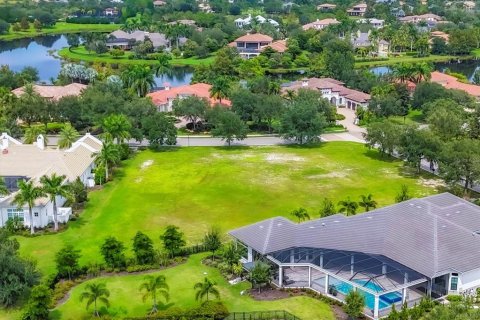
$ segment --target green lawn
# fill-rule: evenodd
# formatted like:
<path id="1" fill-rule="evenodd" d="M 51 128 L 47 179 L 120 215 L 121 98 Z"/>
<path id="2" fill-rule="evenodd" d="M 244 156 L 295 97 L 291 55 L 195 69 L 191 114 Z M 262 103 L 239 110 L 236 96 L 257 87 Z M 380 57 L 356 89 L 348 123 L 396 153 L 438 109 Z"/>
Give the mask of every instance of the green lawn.
<path id="1" fill-rule="evenodd" d="M 391 57 L 387 60 L 369 61 L 362 61 L 361 57 L 356 59 L 355 66 L 357 68 L 366 67 L 385 66 L 394 65 L 400 63 L 409 63 L 430 62 L 436 62 L 449 61 L 455 59 L 467 60 L 472 58 L 472 56 L 463 56 L 459 57 L 448 55 L 430 55 L 426 57 L 416 57 L 403 55 L 398 57 Z"/>
<path id="2" fill-rule="evenodd" d="M 249 283 L 245 282 L 232 286 L 223 278 L 217 269 L 205 266 L 201 262 L 205 254 L 191 256 L 186 264 L 154 273 L 165 275 L 170 288 L 170 296 L 169 307 L 190 308 L 198 306 L 193 288 L 194 284 L 203 280 L 206 276 L 217 283 L 220 291 L 221 299 L 230 311 L 253 311 L 276 310 L 286 310 L 304 319 L 333 320 L 334 316 L 329 306 L 324 302 L 305 296 L 272 301 L 257 301 L 245 295 L 241 295 L 240 292 L 250 287 Z M 142 295 L 138 289 L 145 275 L 129 275 L 127 276 L 118 276 L 96 279 L 91 281 L 106 283 L 111 295 L 109 300 L 111 305 L 110 312 L 119 316 L 145 316 L 151 308 L 151 301 L 142 302 Z M 79 297 L 88 281 L 75 288 L 67 302 L 52 312 L 52 319 L 73 320 L 88 318 L 93 309 L 85 310 L 85 304 L 79 302 Z"/>
<path id="3" fill-rule="evenodd" d="M 68 230 L 58 234 L 27 238 L 19 237 L 22 254 L 36 259 L 40 270 L 46 275 L 55 272 L 54 255 L 65 243 L 72 243 L 82 251 L 81 263 L 100 261 L 99 246 L 107 236 L 114 235 L 131 247 L 131 240 L 136 232 L 140 230 L 150 235 L 159 247 L 159 236 L 166 225 L 173 224 L 180 226 L 190 243 L 197 243 L 211 225 L 217 225 L 223 232 L 267 218 L 280 215 L 290 217 L 289 212 L 301 206 L 309 210 L 311 216 L 315 218 L 323 198 L 328 197 L 337 202 L 349 196 L 353 199 L 359 199 L 359 195 L 372 193 L 379 206 L 391 205 L 402 184 L 407 184 L 414 196 L 424 196 L 436 192 L 429 177 L 418 179 L 404 173 L 403 161 L 384 161 L 379 159 L 377 151 L 370 151 L 362 144 L 346 142 L 329 142 L 316 147 L 306 148 L 288 146 L 244 148 L 173 148 L 163 152 L 144 151 L 127 161 L 113 182 L 109 183 L 103 190 L 92 192 L 86 209 L 78 220 L 70 222 Z M 153 161 L 149 167 L 145 165 Z"/>
<path id="4" fill-rule="evenodd" d="M 119 58 L 113 58 L 109 53 L 101 54 L 97 54 L 93 52 L 88 52 L 82 45 L 81 47 L 69 49 L 70 48 L 64 48 L 58 51 L 59 56 L 65 59 L 75 61 L 82 61 L 99 63 L 120 64 L 132 65 L 133 64 L 155 64 L 158 62 L 155 60 L 131 59 L 128 58 L 133 54 L 127 51 L 123 57 Z M 214 56 L 210 56 L 204 59 L 199 59 L 194 57 L 186 58 L 175 58 L 171 60 L 172 65 L 177 66 L 193 66 L 203 64 L 210 64 L 214 61 Z"/>
<path id="5" fill-rule="evenodd" d="M 426 123 L 425 122 L 425 121 L 423 113 L 421 110 L 410 110 L 407 116 L 406 117 L 400 116 L 395 116 L 388 118 L 392 121 L 398 124 L 405 124 L 410 125 L 414 124 L 418 125 Z"/>
<path id="6" fill-rule="evenodd" d="M 0 40 L 13 40 L 17 39 L 34 37 L 39 36 L 50 34 L 77 33 L 84 32 L 110 32 L 118 29 L 121 26 L 117 24 L 80 24 L 61 22 L 57 22 L 54 27 L 48 28 L 44 28 L 39 32 L 34 29 L 32 24 L 29 30 L 23 31 L 15 32 L 11 30 L 8 34 L 0 35 Z"/>

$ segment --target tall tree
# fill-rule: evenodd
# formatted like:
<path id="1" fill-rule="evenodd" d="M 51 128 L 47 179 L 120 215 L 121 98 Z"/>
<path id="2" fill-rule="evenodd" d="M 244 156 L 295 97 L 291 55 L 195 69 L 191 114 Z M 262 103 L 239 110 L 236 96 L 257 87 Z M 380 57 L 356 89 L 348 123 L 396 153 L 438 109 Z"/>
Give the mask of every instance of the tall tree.
<path id="1" fill-rule="evenodd" d="M 66 246 L 56 253 L 55 258 L 58 276 L 63 278 L 68 277 L 69 281 L 74 276 L 80 273 L 81 269 L 78 261 L 81 257 L 80 250 L 74 248 L 72 244 L 67 244 Z"/>
<path id="2" fill-rule="evenodd" d="M 370 209 L 374 209 L 377 207 L 377 203 L 373 198 L 372 194 L 367 194 L 369 195 L 361 195 L 360 197 L 361 199 L 358 203 L 358 205 L 364 208 L 367 213 Z"/>
<path id="3" fill-rule="evenodd" d="M 108 299 L 110 295 L 109 291 L 106 287 L 106 283 L 87 283 L 85 287 L 85 291 L 80 294 L 80 301 L 87 300 L 87 305 L 86 303 L 87 310 L 93 302 L 94 306 L 93 316 L 99 317 L 100 315 L 98 311 L 97 305 L 97 301 L 102 303 L 108 307 L 110 304 Z"/>
<path id="4" fill-rule="evenodd" d="M 35 205 L 35 201 L 43 196 L 44 196 L 44 192 L 41 187 L 35 186 L 33 181 L 29 179 L 28 183 L 23 180 L 19 180 L 18 185 L 19 190 L 15 195 L 13 200 L 13 204 L 16 204 L 20 209 L 27 204 L 29 211 L 30 233 L 34 235 L 35 229 L 34 230 L 33 212 L 33 208 Z"/>
<path id="5" fill-rule="evenodd" d="M 101 150 L 97 153 L 93 155 L 95 158 L 95 162 L 97 166 L 105 168 L 105 175 L 106 181 L 108 181 L 109 175 L 109 170 L 111 166 L 119 162 L 120 158 L 119 150 L 117 146 L 109 142 L 104 142 Z"/>
<path id="6" fill-rule="evenodd" d="M 285 112 L 281 119 L 280 133 L 284 139 L 292 139 L 301 144 L 306 143 L 310 143 L 319 141 L 319 137 L 326 126 L 326 121 L 324 116 L 320 114 L 315 106 L 294 101 L 287 107 Z"/>
<path id="7" fill-rule="evenodd" d="M 259 292 L 261 291 L 262 286 L 263 286 L 269 283 L 271 274 L 270 266 L 269 265 L 265 263 L 260 261 L 256 261 L 254 264 L 253 268 L 250 270 L 249 275 L 250 281 L 252 282 L 253 286 L 258 288 Z"/>
<path id="8" fill-rule="evenodd" d="M 208 250 L 212 252 L 213 261 L 214 259 L 215 261 L 215 252 L 220 249 L 220 248 L 222 244 L 221 234 L 219 229 L 215 227 L 213 227 L 204 235 L 203 242 L 203 243 Z"/>
<path id="9" fill-rule="evenodd" d="M 367 147 L 372 148 L 378 148 L 382 156 L 388 154 L 392 154 L 394 151 L 396 146 L 398 146 L 398 140 L 399 136 L 398 133 L 399 129 L 397 125 L 389 121 L 383 121 L 379 122 L 374 122 L 368 125 L 364 138 L 366 142 Z"/>
<path id="10" fill-rule="evenodd" d="M 145 291 L 143 297 L 143 301 L 151 297 L 153 302 L 152 306 L 151 313 L 155 313 L 158 311 L 157 296 L 162 296 L 168 303 L 169 299 L 169 287 L 166 281 L 166 277 L 163 275 L 152 276 L 154 275 L 149 275 L 144 277 L 144 281 L 140 287 L 140 291 Z"/>
<path id="11" fill-rule="evenodd" d="M 133 239 L 133 250 L 138 264 L 144 265 L 153 264 L 155 257 L 155 251 L 153 245 L 153 241 L 145 234 L 139 231 L 138 231 Z"/>
<path id="12" fill-rule="evenodd" d="M 146 116 L 142 121 L 142 128 L 144 132 L 145 136 L 148 140 L 151 147 L 156 148 L 165 145 L 175 145 L 177 137 L 177 130 L 175 126 L 172 118 L 160 112 L 156 112 L 156 113 L 150 116 Z"/>
<path id="13" fill-rule="evenodd" d="M 52 290 L 48 286 L 44 285 L 36 285 L 31 291 L 25 311 L 22 316 L 22 320 L 45 320 L 49 318 L 49 310 L 51 305 L 52 299 Z"/>
<path id="14" fill-rule="evenodd" d="M 350 199 L 350 197 L 349 197 L 345 200 L 343 200 L 338 203 L 339 207 L 340 205 L 339 212 L 342 213 L 346 213 L 347 216 L 354 215 L 355 215 L 359 205 L 358 204 L 358 203 Z"/>
<path id="15" fill-rule="evenodd" d="M 59 135 L 58 147 L 61 149 L 65 149 L 70 148 L 75 141 L 76 141 L 79 136 L 79 134 L 77 130 L 69 123 L 68 123 L 63 126 L 63 127 L 60 132 Z"/>
<path id="16" fill-rule="evenodd" d="M 194 285 L 194 289 L 197 291 L 195 297 L 197 301 L 202 301 L 205 297 L 207 301 L 209 301 L 209 297 L 213 295 L 215 297 L 218 299 L 220 298 L 220 293 L 216 287 L 216 283 L 210 280 L 206 277 L 205 277 L 203 282 L 199 282 Z"/>
<path id="17" fill-rule="evenodd" d="M 329 199 L 328 198 L 324 198 L 322 202 L 322 205 L 320 211 L 319 209 L 319 213 L 320 217 L 325 217 L 333 215 L 337 213 L 336 210 L 334 203 Z"/>
<path id="18" fill-rule="evenodd" d="M 102 124 L 102 128 L 104 133 L 107 138 L 106 140 L 116 141 L 117 144 L 123 143 L 123 142 L 131 137 L 131 133 L 132 126 L 131 122 L 128 117 L 123 114 L 112 114 L 103 119 Z"/>
<path id="19" fill-rule="evenodd" d="M 209 101 L 205 98 L 200 98 L 196 96 L 190 96 L 185 98 L 178 98 L 173 101 L 173 111 L 176 116 L 182 116 L 192 123 L 193 127 L 193 130 L 196 130 L 196 126 L 199 119 L 205 118 L 206 112 L 209 106 Z"/>
<path id="20" fill-rule="evenodd" d="M 130 67 L 122 73 L 121 78 L 125 85 L 135 91 L 139 97 L 143 97 L 155 86 L 155 82 L 151 68 L 149 66 L 135 65 Z"/>
<path id="21" fill-rule="evenodd" d="M 50 176 L 43 175 L 40 180 L 44 194 L 48 195 L 53 205 L 54 225 L 54 230 L 58 232 L 58 216 L 57 197 L 61 197 L 66 199 L 71 197 L 69 185 L 65 183 L 66 177 L 65 175 L 59 176 L 55 173 Z"/>
<path id="22" fill-rule="evenodd" d="M 172 257 L 179 253 L 182 247 L 186 244 L 183 233 L 179 230 L 178 226 L 170 225 L 166 227 L 164 233 L 160 237 L 163 243 L 165 249 Z"/>
<path id="23" fill-rule="evenodd" d="M 400 191 L 397 195 L 395 199 L 396 202 L 399 203 L 411 199 L 412 197 L 410 194 L 408 186 L 402 183 Z"/>
<path id="24" fill-rule="evenodd" d="M 305 208 L 300 208 L 293 210 L 291 213 L 291 215 L 297 218 L 299 222 L 300 222 L 311 219 L 310 218 L 310 216 Z"/>
<path id="25" fill-rule="evenodd" d="M 360 291 L 354 290 L 352 290 L 346 295 L 345 300 L 345 304 L 344 308 L 346 313 L 353 319 L 358 318 L 362 313 L 365 306 L 365 297 Z"/>
<path id="26" fill-rule="evenodd" d="M 157 59 L 158 63 L 158 64 L 154 66 L 155 75 L 158 77 L 165 75 L 169 75 L 169 77 L 172 73 L 171 56 L 168 54 L 163 53 L 159 54 Z"/>
<path id="27" fill-rule="evenodd" d="M 248 129 L 244 122 L 240 118 L 239 116 L 232 112 L 228 110 L 223 110 L 216 118 L 214 124 L 214 128 L 211 132 L 214 137 L 220 137 L 227 142 L 230 147 L 231 143 L 235 140 L 242 140 L 246 138 Z"/>
<path id="28" fill-rule="evenodd" d="M 125 267 L 126 263 L 125 253 L 125 247 L 123 243 L 112 236 L 106 238 L 104 242 L 101 246 L 101 253 L 107 265 L 112 268 L 121 268 Z"/>
<path id="29" fill-rule="evenodd" d="M 214 80 L 211 88 L 210 89 L 210 97 L 211 97 L 218 100 L 221 105 L 222 99 L 228 98 L 231 89 L 231 85 L 227 78 L 225 77 L 218 77 L 218 78 Z"/>

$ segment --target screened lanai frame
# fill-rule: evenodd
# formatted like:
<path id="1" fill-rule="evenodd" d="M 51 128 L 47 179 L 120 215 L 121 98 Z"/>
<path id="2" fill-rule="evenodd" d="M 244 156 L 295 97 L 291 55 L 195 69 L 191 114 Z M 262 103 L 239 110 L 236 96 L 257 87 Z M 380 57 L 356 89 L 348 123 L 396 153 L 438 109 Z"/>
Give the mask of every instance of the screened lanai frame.
<path id="1" fill-rule="evenodd" d="M 367 292 L 377 295 L 403 289 L 406 284 L 419 283 L 429 280 L 426 276 L 391 259 L 384 256 L 368 254 L 367 253 L 317 248 L 297 247 L 273 252 L 267 255 L 273 262 L 292 265 L 311 264 L 316 266 L 343 280 L 355 283 L 358 287 Z"/>

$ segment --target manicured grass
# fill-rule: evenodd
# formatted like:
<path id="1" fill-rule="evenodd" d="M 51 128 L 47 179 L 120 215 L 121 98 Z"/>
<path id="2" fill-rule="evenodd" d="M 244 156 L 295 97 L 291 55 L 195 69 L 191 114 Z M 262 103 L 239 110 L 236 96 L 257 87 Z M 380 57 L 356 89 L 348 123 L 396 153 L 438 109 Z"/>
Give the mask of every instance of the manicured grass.
<path id="1" fill-rule="evenodd" d="M 85 210 L 77 221 L 69 222 L 68 229 L 62 233 L 29 238 L 19 237 L 22 254 L 38 260 L 38 267 L 45 275 L 55 272 L 54 255 L 64 244 L 71 243 L 81 250 L 82 256 L 81 263 L 102 262 L 98 248 L 107 236 L 114 235 L 131 247 L 131 240 L 137 231 L 145 232 L 153 238 L 156 246 L 160 246 L 159 236 L 166 225 L 173 224 L 181 227 L 190 243 L 198 243 L 207 229 L 213 225 L 220 227 L 223 232 L 271 217 L 281 215 L 291 218 L 289 214 L 294 208 L 305 207 L 314 219 L 325 196 L 337 202 L 348 197 L 358 201 L 360 195 L 372 193 L 379 206 L 391 205 L 402 184 L 408 185 L 413 195 L 420 197 L 437 192 L 429 183 L 431 177 L 425 175 L 422 180 L 405 173 L 402 160 L 383 161 L 377 151 L 369 150 L 362 144 L 347 142 L 330 142 L 314 147 L 300 147 L 288 146 L 237 148 L 172 148 L 162 152 L 144 151 L 124 163 L 123 169 L 118 172 L 114 181 L 107 184 L 103 190 L 92 192 Z M 153 164 L 142 168 L 150 159 Z"/>
<path id="2" fill-rule="evenodd" d="M 390 117 L 389 119 L 394 122 L 400 124 L 405 124 L 409 125 L 414 124 L 418 125 L 426 123 L 425 122 L 423 112 L 420 110 L 410 110 L 406 117 L 398 116 Z"/>
<path id="3" fill-rule="evenodd" d="M 230 311 L 243 311 L 286 310 L 304 319 L 333 320 L 334 316 L 329 306 L 325 303 L 315 299 L 303 296 L 273 301 L 257 301 L 245 295 L 241 295 L 240 292 L 250 287 L 250 283 L 244 282 L 232 286 L 223 278 L 217 269 L 203 265 L 201 261 L 205 254 L 191 256 L 186 264 L 154 273 L 156 274 L 164 274 L 170 287 L 170 295 L 169 308 L 190 308 L 198 306 L 199 302 L 195 301 L 195 291 L 192 286 L 206 277 L 216 282 L 220 291 L 221 299 Z M 145 316 L 151 308 L 151 301 L 142 302 L 142 295 L 138 289 L 146 275 L 129 275 L 127 276 L 117 276 L 92 280 L 89 282 L 104 282 L 110 291 L 110 311 L 118 316 Z M 78 300 L 87 283 L 83 283 L 74 289 L 66 303 L 52 312 L 52 319 L 73 320 L 83 319 L 89 317 L 93 309 L 85 310 L 85 304 Z"/>
<path id="4" fill-rule="evenodd" d="M 64 48 L 58 51 L 59 56 L 65 59 L 75 61 L 82 61 L 98 63 L 121 64 L 129 65 L 138 64 L 148 64 L 152 65 L 158 62 L 155 60 L 131 59 L 127 58 L 133 54 L 130 52 L 125 52 L 125 56 L 118 58 L 113 58 L 109 53 L 101 54 L 97 54 L 93 52 L 88 52 L 82 45 L 81 47 L 69 49 L 70 48 Z M 199 59 L 194 57 L 186 58 L 175 58 L 171 60 L 172 65 L 177 66 L 192 66 L 204 64 L 210 64 L 214 61 L 214 56 L 211 56 L 204 59 Z"/>
<path id="5" fill-rule="evenodd" d="M 21 317 L 22 311 L 19 309 L 11 309 L 7 310 L 0 308 L 0 320 L 9 320 L 18 319 Z"/>
<path id="6" fill-rule="evenodd" d="M 415 57 L 403 55 L 398 57 L 391 57 L 387 60 L 369 61 L 362 61 L 361 57 L 356 59 L 355 66 L 357 68 L 366 67 L 385 66 L 394 65 L 400 63 L 409 63 L 430 62 L 438 62 L 449 61 L 455 59 L 467 60 L 472 58 L 472 56 L 462 56 L 460 57 L 448 55 L 430 55 L 426 57 Z"/>
<path id="7" fill-rule="evenodd" d="M 0 40 L 13 40 L 17 39 L 28 38 L 50 34 L 76 33 L 85 32 L 110 32 L 118 29 L 121 26 L 117 24 L 80 24 L 61 22 L 57 22 L 54 27 L 48 28 L 44 28 L 39 32 L 34 29 L 32 24 L 29 30 L 16 32 L 11 29 L 9 34 L 0 35 Z"/>

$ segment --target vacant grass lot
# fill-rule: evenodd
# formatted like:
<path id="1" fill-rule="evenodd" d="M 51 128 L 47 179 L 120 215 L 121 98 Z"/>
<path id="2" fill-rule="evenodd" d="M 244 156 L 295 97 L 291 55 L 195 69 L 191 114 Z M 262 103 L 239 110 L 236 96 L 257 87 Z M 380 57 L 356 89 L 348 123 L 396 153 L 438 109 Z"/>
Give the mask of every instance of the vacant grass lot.
<path id="1" fill-rule="evenodd" d="M 112 57 L 109 53 L 99 54 L 87 51 L 83 46 L 76 48 L 64 48 L 58 51 L 59 56 L 65 59 L 73 61 L 83 61 L 97 63 L 122 64 L 126 65 L 145 64 L 153 65 L 158 63 L 157 60 L 130 59 L 128 58 L 133 54 L 127 50 L 124 56 L 117 58 Z M 212 55 L 206 58 L 200 59 L 195 57 L 187 58 L 175 58 L 171 60 L 172 65 L 177 66 L 194 66 L 204 64 L 211 64 L 214 60 L 214 56 Z"/>
<path id="2" fill-rule="evenodd" d="M 334 316 L 329 306 L 323 302 L 307 297 L 295 297 L 273 301 L 257 301 L 247 296 L 239 294 L 240 292 L 250 287 L 249 283 L 245 282 L 232 286 L 222 277 L 217 269 L 205 266 L 200 262 L 205 254 L 191 256 L 187 263 L 176 267 L 154 273 L 165 275 L 170 288 L 170 300 L 167 304 L 169 308 L 191 308 L 199 305 L 195 298 L 195 291 L 192 286 L 197 282 L 202 281 L 206 276 L 217 283 L 220 291 L 221 299 L 230 311 L 252 311 L 275 310 L 286 310 L 304 319 L 333 320 Z M 151 308 L 151 301 L 142 302 L 142 295 L 138 289 L 146 275 L 129 275 L 96 279 L 90 281 L 104 282 L 110 291 L 110 312 L 119 316 L 145 316 Z M 65 304 L 53 311 L 52 319 L 73 320 L 89 318 L 93 309 L 85 310 L 85 303 L 80 303 L 79 298 L 87 283 L 83 283 L 74 289 L 70 297 Z"/>
<path id="3" fill-rule="evenodd" d="M 28 38 L 50 34 L 76 33 L 85 32 L 110 32 L 118 29 L 121 26 L 117 24 L 80 24 L 61 22 L 57 22 L 54 27 L 48 28 L 44 28 L 40 31 L 35 30 L 32 23 L 29 30 L 24 31 L 14 32 L 12 29 L 8 34 L 0 35 L 0 40 L 13 40 L 17 39 Z"/>
<path id="4" fill-rule="evenodd" d="M 138 230 L 146 232 L 160 245 L 159 236 L 167 224 L 174 224 L 181 227 L 190 243 L 198 242 L 210 226 L 217 225 L 223 232 L 267 218 L 282 215 L 290 218 L 289 212 L 301 206 L 309 211 L 312 218 L 316 217 L 323 197 L 328 197 L 337 202 L 348 197 L 358 200 L 361 194 L 372 193 L 379 206 L 391 205 L 402 184 L 408 184 L 413 195 L 421 197 L 436 192 L 437 181 L 425 176 L 418 178 L 405 174 L 402 161 L 384 161 L 379 159 L 377 151 L 370 151 L 362 144 L 346 142 L 329 142 L 316 147 L 307 148 L 282 146 L 247 148 L 172 148 L 162 152 L 143 151 L 125 163 L 113 182 L 107 184 L 103 190 L 92 192 L 86 209 L 78 220 L 70 222 L 67 230 L 61 233 L 30 238 L 20 238 L 21 252 L 38 260 L 38 266 L 44 274 L 54 273 L 54 255 L 65 243 L 72 243 L 82 251 L 81 263 L 102 261 L 98 248 L 107 236 L 114 235 L 131 247 L 131 239 Z"/>

